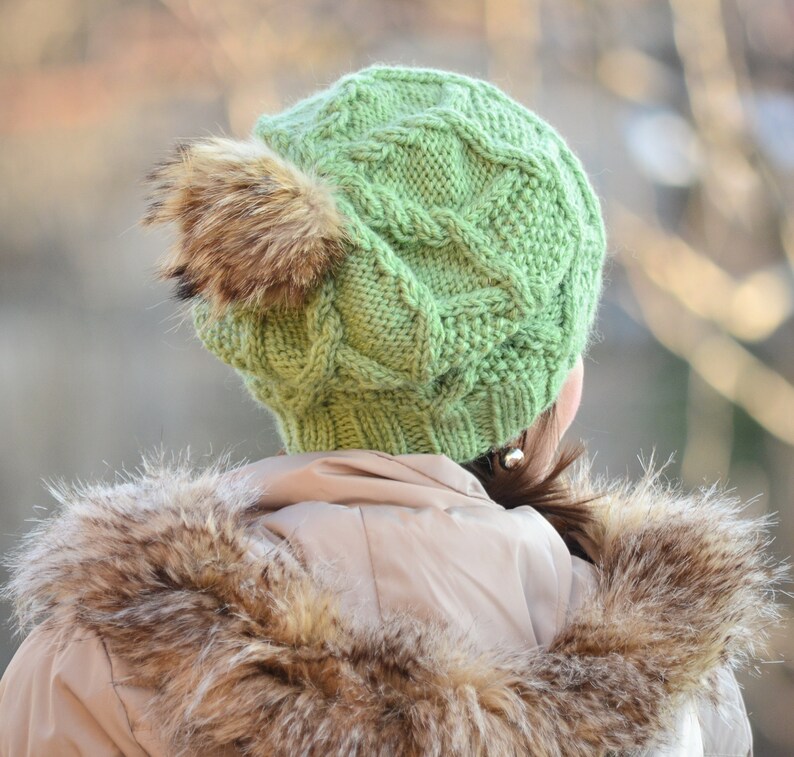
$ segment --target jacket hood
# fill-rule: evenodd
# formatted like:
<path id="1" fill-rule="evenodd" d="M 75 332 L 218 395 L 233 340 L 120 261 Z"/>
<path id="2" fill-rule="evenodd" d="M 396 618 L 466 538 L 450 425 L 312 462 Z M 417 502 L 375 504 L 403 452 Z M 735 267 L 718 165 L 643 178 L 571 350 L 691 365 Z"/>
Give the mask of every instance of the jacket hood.
<path id="1" fill-rule="evenodd" d="M 781 573 L 765 555 L 766 521 L 741 519 L 737 502 L 714 489 L 685 496 L 650 474 L 638 484 L 591 482 L 584 467 L 572 485 L 573 497 L 600 492 L 587 538 L 596 557 L 598 584 L 548 646 L 481 651 L 447 626 L 395 614 L 374 627 L 341 612 L 331 580 L 283 543 L 263 545 L 251 525 L 268 501 L 246 475 L 219 465 L 203 470 L 148 461 L 141 472 L 118 484 L 57 488 L 61 511 L 31 534 L 15 559 L 10 589 L 23 627 L 42 620 L 57 627 L 82 627 L 100 635 L 111 653 L 129 665 L 134 683 L 151 689 L 150 718 L 176 754 L 201 754 L 231 743 L 247 755 L 592 755 L 643 748 L 657 741 L 683 699 L 709 691 L 709 679 L 725 664 L 737 666 L 756 653 L 776 612 L 772 590 Z M 365 477 L 372 457 L 347 453 L 302 461 L 335 467 L 343 459 L 350 475 Z M 433 475 L 424 456 L 402 456 L 387 468 L 409 478 Z"/>

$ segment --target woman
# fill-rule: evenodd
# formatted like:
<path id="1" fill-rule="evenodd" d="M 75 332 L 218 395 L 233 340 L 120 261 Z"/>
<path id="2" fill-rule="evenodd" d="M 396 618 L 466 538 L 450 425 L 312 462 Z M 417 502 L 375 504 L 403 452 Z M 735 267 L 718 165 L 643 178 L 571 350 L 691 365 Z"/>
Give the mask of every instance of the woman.
<path id="1" fill-rule="evenodd" d="M 288 454 L 238 468 L 197 471 L 150 461 L 141 475 L 124 483 L 58 492 L 63 510 L 31 536 L 18 556 L 11 588 L 23 626 L 34 626 L 0 684 L 2 755 L 457 755 L 748 754 L 751 735 L 731 669 L 752 653 L 774 611 L 763 531 L 714 493 L 687 497 L 661 487 L 651 476 L 638 487 L 592 487 L 584 475 L 563 477 L 574 456 L 556 449 L 580 402 L 582 361 L 599 294 L 605 241 L 598 202 L 576 158 L 550 126 L 487 83 L 440 71 L 376 67 L 355 73 L 278 115 L 261 117 L 250 140 L 209 139 L 184 145 L 155 172 L 148 223 L 175 222 L 179 241 L 162 266 L 192 310 L 202 342 L 240 373 L 252 394 L 275 414 Z"/>

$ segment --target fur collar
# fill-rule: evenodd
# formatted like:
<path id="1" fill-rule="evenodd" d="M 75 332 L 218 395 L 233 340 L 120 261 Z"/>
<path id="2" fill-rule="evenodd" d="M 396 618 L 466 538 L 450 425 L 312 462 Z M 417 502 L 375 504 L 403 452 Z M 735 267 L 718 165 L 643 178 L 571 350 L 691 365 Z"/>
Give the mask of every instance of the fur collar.
<path id="1" fill-rule="evenodd" d="M 177 754 L 199 754 L 233 743 L 246 755 L 593 755 L 648 747 L 668 727 L 673 710 L 686 698 L 708 692 L 708 678 L 723 664 L 737 666 L 754 654 L 776 612 L 772 588 L 780 573 L 765 555 L 766 522 L 741 520 L 736 503 L 714 489 L 687 496 L 664 486 L 651 474 L 637 486 L 594 484 L 604 495 L 593 505 L 597 518 L 587 537 L 597 553 L 598 588 L 548 647 L 479 654 L 441 625 L 421 624 L 408 617 L 392 617 L 380 627 L 365 627 L 339 612 L 332 588 L 284 545 L 263 553 L 253 543 L 246 524 L 257 509 L 258 492 L 219 465 L 202 471 L 148 462 L 142 473 L 119 484 L 56 489 L 61 511 L 29 536 L 14 560 L 14 576 L 7 593 L 14 597 L 22 627 L 44 619 L 57 626 L 78 626 L 92 630 L 135 672 L 134 682 L 152 689 L 150 717 Z M 590 484 L 584 474 L 575 486 L 577 496 Z"/>

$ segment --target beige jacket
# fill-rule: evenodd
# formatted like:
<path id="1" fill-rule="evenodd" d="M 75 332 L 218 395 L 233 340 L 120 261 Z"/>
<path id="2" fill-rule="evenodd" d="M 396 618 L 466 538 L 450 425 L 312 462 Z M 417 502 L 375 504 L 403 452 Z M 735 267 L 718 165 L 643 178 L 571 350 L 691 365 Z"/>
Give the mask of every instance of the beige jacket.
<path id="1" fill-rule="evenodd" d="M 744 660 L 774 614 L 769 588 L 775 574 L 764 556 L 762 526 L 739 520 L 732 504 L 713 493 L 686 497 L 662 487 L 652 476 L 634 488 L 614 485 L 598 501 L 588 543 L 598 568 L 572 555 L 549 523 L 530 507 L 507 511 L 489 499 L 478 480 L 446 457 L 348 451 L 270 458 L 240 472 L 148 464 L 142 475 L 123 483 L 60 491 L 61 511 L 26 540 L 11 587 L 23 623 L 34 626 L 0 682 L 0 756 L 56 755 L 492 755 L 601 755 L 609 751 L 674 755 L 747 755 L 752 740 L 731 667 Z M 583 476 L 574 486 L 577 494 L 590 485 Z"/>

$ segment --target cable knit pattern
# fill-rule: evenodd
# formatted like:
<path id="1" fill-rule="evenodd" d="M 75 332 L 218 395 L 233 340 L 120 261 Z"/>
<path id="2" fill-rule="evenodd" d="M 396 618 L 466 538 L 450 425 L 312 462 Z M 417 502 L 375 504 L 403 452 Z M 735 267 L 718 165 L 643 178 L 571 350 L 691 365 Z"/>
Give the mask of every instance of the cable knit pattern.
<path id="1" fill-rule="evenodd" d="M 354 448 L 377 449 L 392 453 L 442 453 L 461 463 L 510 441 L 554 401 L 567 374 L 586 345 L 600 289 L 605 236 L 597 200 L 576 157 L 548 124 L 488 83 L 443 71 L 378 66 L 354 73 L 280 114 L 261 116 L 253 135 L 285 160 L 325 182 L 346 224 L 346 256 L 298 308 L 263 308 L 240 302 L 218 318 L 207 300 L 196 301 L 193 312 L 198 334 L 209 349 L 240 372 L 253 396 L 275 412 L 288 452 Z"/>

